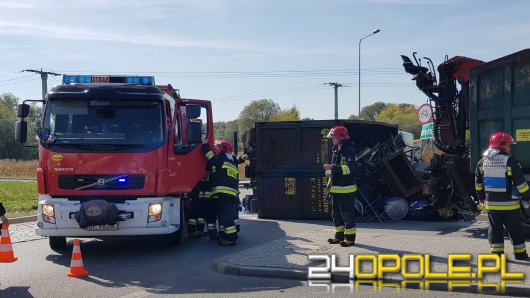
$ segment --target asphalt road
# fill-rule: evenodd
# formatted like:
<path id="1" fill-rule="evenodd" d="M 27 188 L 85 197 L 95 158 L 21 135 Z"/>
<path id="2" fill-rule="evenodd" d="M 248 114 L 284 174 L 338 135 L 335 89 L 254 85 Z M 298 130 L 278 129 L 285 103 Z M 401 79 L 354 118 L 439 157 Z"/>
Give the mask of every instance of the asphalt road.
<path id="1" fill-rule="evenodd" d="M 329 295 L 335 297 L 351 297 L 352 293 L 347 288 L 339 287 L 334 291 L 321 287 L 311 287 L 303 281 L 221 274 L 214 271 L 212 264 L 216 259 L 285 237 L 292 237 L 310 230 L 320 230 L 331 225 L 331 221 L 278 221 L 257 219 L 256 215 L 242 215 L 241 221 L 242 231 L 237 245 L 232 247 L 219 247 L 216 243 L 206 239 L 185 240 L 178 247 L 167 246 L 161 239 L 149 237 L 135 238 L 82 239 L 82 250 L 85 267 L 90 273 L 89 278 L 75 279 L 65 277 L 69 269 L 71 246 L 63 255 L 49 249 L 47 238 L 13 244 L 14 251 L 19 260 L 11 264 L 0 264 L 0 297 L 148 297 L 181 295 L 199 297 L 208 296 L 229 297 L 320 297 Z M 484 227 L 459 231 L 466 223 L 451 223 L 436 225 L 421 223 L 404 223 L 398 226 L 392 223 L 370 225 L 372 229 L 388 230 L 398 233 L 425 235 L 464 234 L 472 233 L 483 238 Z M 374 290 L 369 286 L 363 286 L 355 292 L 355 296 L 387 296 L 440 297 L 470 295 L 470 294 L 439 292 L 435 291 L 427 292 L 411 289 L 398 290 L 392 289 Z"/>
<path id="2" fill-rule="evenodd" d="M 148 297 L 180 295 L 200 297 L 204 296 L 241 297 L 320 297 L 329 295 L 335 297 L 352 296 L 347 288 L 340 287 L 333 292 L 322 287 L 311 287 L 305 282 L 293 280 L 238 276 L 217 273 L 212 268 L 213 261 L 217 258 L 283 237 L 293 237 L 310 229 L 321 229 L 332 223 L 319 221 L 300 221 L 296 222 L 261 220 L 252 215 L 243 215 L 242 220 L 242 231 L 239 243 L 233 247 L 221 247 L 207 239 L 188 240 L 175 247 L 167 247 L 161 239 L 145 238 L 113 238 L 101 240 L 91 239 L 83 240 L 82 249 L 85 266 L 90 273 L 89 278 L 73 279 L 66 277 L 70 262 L 70 251 L 60 255 L 50 249 L 46 239 L 17 243 L 13 245 L 15 253 L 20 260 L 11 264 L 0 264 L 0 297 Z M 392 288 L 374 292 L 379 296 L 409 296 L 423 297 L 462 296 L 462 293 L 426 292 L 410 289 L 405 289 L 398 292 Z M 373 288 L 364 285 L 356 292 L 356 296 L 374 296 Z M 404 227 L 402 232 L 432 234 L 441 232 L 424 226 L 422 231 L 410 231 Z M 392 224 L 383 224 L 378 228 L 391 230 Z"/>

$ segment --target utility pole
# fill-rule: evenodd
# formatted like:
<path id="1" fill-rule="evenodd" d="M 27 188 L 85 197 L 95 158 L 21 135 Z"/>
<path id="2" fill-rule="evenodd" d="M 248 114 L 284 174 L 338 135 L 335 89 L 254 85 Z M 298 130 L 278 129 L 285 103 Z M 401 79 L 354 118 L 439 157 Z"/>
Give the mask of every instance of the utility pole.
<path id="1" fill-rule="evenodd" d="M 57 73 L 51 72 L 47 72 L 42 70 L 42 67 L 40 70 L 36 70 L 30 69 L 23 70 L 23 72 L 31 72 L 35 73 L 40 74 L 42 83 L 42 99 L 44 100 L 48 89 L 47 87 L 47 83 L 48 75 L 58 76 L 62 75 Z"/>
<path id="2" fill-rule="evenodd" d="M 335 120 L 338 120 L 338 88 L 341 87 L 346 87 L 345 85 L 335 82 L 331 82 L 327 83 L 324 83 L 324 85 L 334 86 L 334 95 L 335 111 L 334 109 L 335 115 Z"/>

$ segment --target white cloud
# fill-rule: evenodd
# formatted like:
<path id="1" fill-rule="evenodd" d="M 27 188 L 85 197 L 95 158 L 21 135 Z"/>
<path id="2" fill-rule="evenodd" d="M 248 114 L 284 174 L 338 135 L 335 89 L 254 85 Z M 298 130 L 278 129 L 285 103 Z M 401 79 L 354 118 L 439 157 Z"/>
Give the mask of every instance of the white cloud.
<path id="1" fill-rule="evenodd" d="M 142 46 L 173 48 L 203 48 L 223 50 L 233 50 L 248 51 L 260 53 L 291 54 L 315 54 L 326 53 L 329 51 L 316 49 L 312 50 L 260 45 L 249 42 L 226 40 L 200 39 L 154 34 L 141 34 L 129 32 L 107 31 L 102 31 L 64 26 L 55 26 L 36 24 L 10 22 L 0 21 L 0 35 L 9 36 L 26 36 L 67 40 L 113 42 L 123 43 Z"/>
<path id="2" fill-rule="evenodd" d="M 340 0 L 341 2 L 356 3 L 380 4 L 385 4 L 406 5 L 451 5 L 460 3 L 465 0 Z"/>
<path id="3" fill-rule="evenodd" d="M 18 2 L 0 2 L 0 8 L 5 9 L 24 9 L 35 8 L 35 5 L 31 3 L 24 2 L 20 2 L 16 1 Z"/>
<path id="4" fill-rule="evenodd" d="M 174 9 L 177 7 L 186 7 L 186 9 L 213 10 L 229 7 L 234 0 L 68 0 L 67 2 L 64 0 L 20 0 L 16 1 L 10 0 L 4 0 L 0 3 L 0 7 L 9 8 L 29 8 L 50 9 L 90 9 L 94 10 L 117 9 L 131 10 L 140 9 L 147 9 L 150 11 L 156 10 L 163 11 L 170 9 Z"/>

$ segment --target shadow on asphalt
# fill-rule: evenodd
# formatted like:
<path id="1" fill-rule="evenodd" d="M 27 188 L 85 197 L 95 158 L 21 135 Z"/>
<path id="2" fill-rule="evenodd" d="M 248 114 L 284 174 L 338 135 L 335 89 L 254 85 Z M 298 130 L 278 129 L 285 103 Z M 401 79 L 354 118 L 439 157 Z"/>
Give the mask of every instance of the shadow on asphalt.
<path id="1" fill-rule="evenodd" d="M 412 231 L 419 231 L 438 232 L 437 235 L 443 236 L 458 232 L 468 234 L 465 236 L 473 238 L 487 239 L 487 224 L 482 227 L 476 227 L 476 221 L 421 221 L 401 220 L 399 221 L 391 221 L 379 223 L 380 222 L 360 222 L 357 224 L 358 228 L 363 228 L 387 230 Z M 333 223 L 329 220 L 284 220 L 291 222 L 307 223 L 325 226 L 326 227 L 333 227 Z"/>
<path id="2" fill-rule="evenodd" d="M 255 246 L 286 237 L 285 233 L 276 222 L 271 221 L 249 220 L 241 218 L 242 231 L 236 246 L 226 247 L 220 247 L 217 243 L 206 238 L 187 240 L 183 240 L 178 246 L 168 246 L 163 239 L 154 237 L 127 237 L 99 239 L 82 239 L 81 246 L 84 265 L 90 276 L 82 280 L 106 287 L 122 287 L 137 286 L 148 292 L 164 294 L 221 293 L 239 293 L 261 291 L 277 291 L 301 285 L 301 281 L 227 275 L 215 272 L 212 267 L 214 260 Z M 53 253 L 45 257 L 47 261 L 66 267 L 70 267 L 70 256 L 73 242 L 69 238 L 68 249 L 62 254 Z"/>
<path id="3" fill-rule="evenodd" d="M 4 297 L 31 298 L 35 296 L 31 295 L 29 291 L 30 287 L 9 287 L 3 290 L 0 290 L 0 297 Z"/>

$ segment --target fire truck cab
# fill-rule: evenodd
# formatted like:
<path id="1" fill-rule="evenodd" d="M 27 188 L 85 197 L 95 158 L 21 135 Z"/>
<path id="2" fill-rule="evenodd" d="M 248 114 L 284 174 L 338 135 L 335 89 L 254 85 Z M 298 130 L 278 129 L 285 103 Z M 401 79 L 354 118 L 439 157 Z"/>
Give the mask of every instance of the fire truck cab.
<path id="1" fill-rule="evenodd" d="M 66 247 L 66 237 L 98 237 L 144 235 L 164 235 L 171 244 L 180 242 L 183 226 L 182 198 L 193 189 L 205 174 L 205 161 L 200 144 L 205 141 L 213 144 L 213 128 L 211 102 L 203 100 L 184 99 L 170 86 L 156 86 L 153 77 L 120 76 L 63 75 L 63 84 L 51 89 L 43 101 L 43 118 L 37 130 L 39 157 L 39 167 L 37 171 L 38 197 L 37 234 L 49 237 L 52 249 L 61 249 Z M 25 101 L 17 107 L 17 115 L 20 119 L 16 128 L 16 139 L 23 144 L 27 137 L 27 119 L 30 107 Z M 91 204 L 97 200 L 104 201 L 117 207 L 117 223 L 101 221 L 105 204 Z M 81 227 L 79 220 L 82 211 L 84 218 L 93 218 L 98 224 Z"/>

